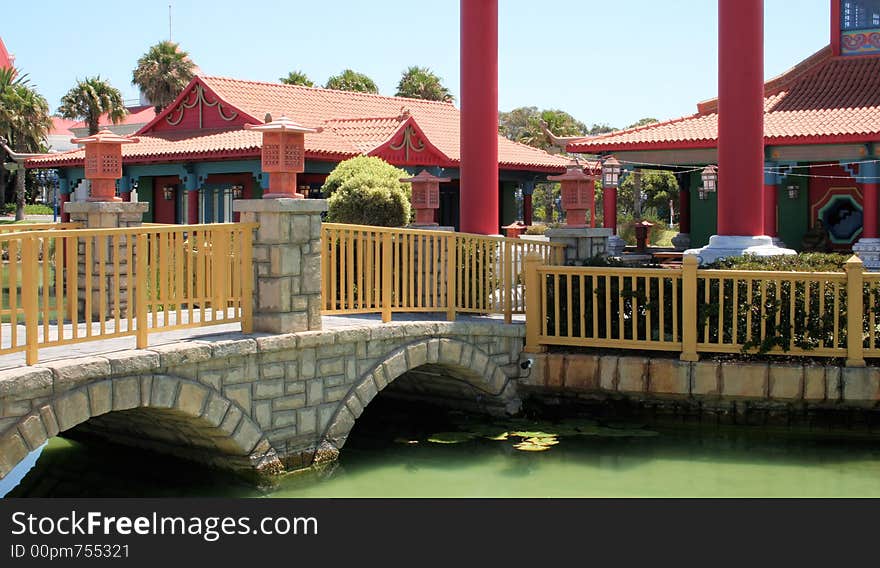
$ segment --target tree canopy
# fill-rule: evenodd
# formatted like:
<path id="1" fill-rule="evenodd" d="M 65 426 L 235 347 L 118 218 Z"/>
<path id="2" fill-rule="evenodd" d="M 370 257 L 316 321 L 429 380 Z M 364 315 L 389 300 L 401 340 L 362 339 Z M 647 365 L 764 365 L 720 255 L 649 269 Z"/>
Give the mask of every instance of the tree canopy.
<path id="1" fill-rule="evenodd" d="M 102 114 L 107 113 L 110 120 L 115 124 L 122 122 L 127 114 L 121 93 L 108 82 L 96 75 L 80 81 L 63 96 L 58 111 L 62 117 L 75 120 L 85 120 L 88 125 L 90 135 L 99 132 L 99 120 Z"/>
<path id="2" fill-rule="evenodd" d="M 640 169 L 637 173 L 630 173 L 623 178 L 618 189 L 618 208 L 622 215 L 630 215 L 636 212 L 634 191 L 636 176 L 640 176 L 641 180 L 640 194 L 641 198 L 641 212 L 646 216 L 669 220 L 670 209 L 674 210 L 678 203 L 679 187 L 675 176 L 672 172 L 661 170 Z"/>
<path id="3" fill-rule="evenodd" d="M 658 123 L 659 121 L 658 119 L 651 117 L 642 118 L 642 119 L 626 127 L 627 129 L 645 126 Z"/>
<path id="4" fill-rule="evenodd" d="M 52 125 L 48 102 L 30 83 L 26 75 L 20 75 L 14 68 L 0 69 L 0 135 L 7 140 L 10 147 L 16 152 L 33 153 L 44 151 L 46 137 Z M 16 172 L 16 220 L 24 219 L 25 191 L 25 170 L 19 168 Z M 5 177 L 5 168 L 0 174 L 0 203 L 5 203 L 6 182 Z"/>
<path id="5" fill-rule="evenodd" d="M 150 47 L 148 51 L 138 60 L 137 65 L 132 74 L 132 84 L 138 86 L 158 112 L 173 102 L 183 89 L 191 80 L 195 73 L 195 64 L 189 59 L 188 53 L 179 49 L 179 44 L 166 40 Z"/>
<path id="6" fill-rule="evenodd" d="M 520 107 L 508 112 L 499 112 L 499 133 L 512 140 L 545 150 L 552 148 L 553 144 L 541 128 L 541 121 L 547 124 L 549 130 L 556 136 L 582 136 L 588 134 L 588 130 L 585 124 L 579 121 L 567 112 L 556 109 L 538 110 L 537 106 Z"/>
<path id="7" fill-rule="evenodd" d="M 403 72 L 395 96 L 446 102 L 452 102 L 454 98 L 447 87 L 442 84 L 442 79 L 435 74 L 427 67 L 411 66 Z"/>
<path id="8" fill-rule="evenodd" d="M 324 87 L 328 89 L 378 94 L 378 88 L 373 80 L 366 75 L 355 71 L 351 69 L 345 69 L 340 74 L 332 76 L 328 79 Z"/>
<path id="9" fill-rule="evenodd" d="M 280 82 L 287 85 L 295 85 L 309 87 L 314 87 L 313 81 L 303 72 L 299 70 L 293 70 L 288 73 L 287 77 L 283 77 L 279 79 Z"/>

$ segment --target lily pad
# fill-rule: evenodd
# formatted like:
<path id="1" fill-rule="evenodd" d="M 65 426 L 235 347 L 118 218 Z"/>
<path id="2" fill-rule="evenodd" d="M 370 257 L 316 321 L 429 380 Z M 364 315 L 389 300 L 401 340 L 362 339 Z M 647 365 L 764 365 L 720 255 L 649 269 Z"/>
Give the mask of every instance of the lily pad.
<path id="1" fill-rule="evenodd" d="M 559 440 L 555 438 L 528 438 L 523 441 L 531 444 L 549 446 L 557 445 L 559 442 Z"/>
<path id="2" fill-rule="evenodd" d="M 430 436 L 427 441 L 432 443 L 445 444 L 454 444 L 467 442 L 472 440 L 476 437 L 473 433 L 467 432 L 439 432 Z"/>
<path id="3" fill-rule="evenodd" d="M 510 432 L 510 436 L 525 438 L 533 438 L 537 439 L 548 438 L 555 438 L 559 435 L 555 432 L 535 431 L 513 431 L 515 432 Z"/>
<path id="4" fill-rule="evenodd" d="M 524 441 L 512 446 L 516 449 L 520 451 L 538 452 L 542 451 L 546 451 L 550 449 L 550 445 L 540 444 L 536 444 L 526 441 Z"/>
<path id="5" fill-rule="evenodd" d="M 417 440 L 413 440 L 406 438 L 396 438 L 395 440 L 394 438 L 394 443 L 402 444 L 407 445 L 414 445 L 419 443 L 419 441 Z"/>

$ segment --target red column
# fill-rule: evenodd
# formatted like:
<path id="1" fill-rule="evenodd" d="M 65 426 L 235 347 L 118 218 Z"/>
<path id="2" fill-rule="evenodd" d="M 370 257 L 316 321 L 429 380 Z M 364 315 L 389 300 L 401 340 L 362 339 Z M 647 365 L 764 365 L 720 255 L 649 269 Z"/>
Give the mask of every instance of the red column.
<path id="1" fill-rule="evenodd" d="M 64 204 L 70 201 L 70 193 L 59 193 L 58 200 L 60 215 L 61 222 L 65 223 L 70 221 L 70 217 L 69 213 L 64 212 Z"/>
<path id="2" fill-rule="evenodd" d="M 612 234 L 617 234 L 617 187 L 605 187 L 603 190 L 603 227 L 612 229 Z"/>
<path id="3" fill-rule="evenodd" d="M 719 109 L 718 224 L 718 235 L 756 236 L 763 234 L 763 161 L 763 0 L 719 0 Z"/>
<path id="4" fill-rule="evenodd" d="M 188 224 L 198 224 L 199 220 L 199 191 L 189 191 L 184 189 L 188 203 L 187 210 L 188 208 Z"/>
<path id="5" fill-rule="evenodd" d="M 526 226 L 531 226 L 533 221 L 533 215 L 532 194 L 523 194 L 523 221 Z"/>
<path id="6" fill-rule="evenodd" d="M 460 225 L 462 231 L 483 234 L 494 234 L 499 231 L 498 172 L 498 0 L 460 0 L 461 90 L 460 139 L 461 164 Z"/>
<path id="7" fill-rule="evenodd" d="M 688 234 L 690 233 L 690 193 L 688 184 L 690 181 L 690 177 L 683 177 L 683 181 L 680 185 L 679 202 L 679 233 Z"/>
<path id="8" fill-rule="evenodd" d="M 764 219 L 763 224 L 764 230 L 764 234 L 773 237 L 778 236 L 777 219 L 777 212 L 778 192 L 776 183 L 765 183 L 763 199 Z"/>

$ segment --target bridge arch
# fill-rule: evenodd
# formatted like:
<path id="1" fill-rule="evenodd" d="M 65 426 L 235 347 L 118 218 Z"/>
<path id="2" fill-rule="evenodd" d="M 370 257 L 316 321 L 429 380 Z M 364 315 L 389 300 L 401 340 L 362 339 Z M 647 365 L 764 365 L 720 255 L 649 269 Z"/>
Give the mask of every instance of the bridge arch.
<path id="1" fill-rule="evenodd" d="M 505 403 L 511 411 L 519 406 L 515 384 L 486 352 L 472 344 L 449 338 L 435 338 L 408 343 L 398 348 L 360 377 L 341 401 L 320 440 L 320 447 L 315 458 L 316 462 L 334 460 L 344 445 L 356 421 L 367 406 L 384 388 L 409 372 L 427 365 L 437 365 L 450 372 L 459 380 L 465 382 L 482 396 L 491 398 L 498 402 Z"/>
<path id="2" fill-rule="evenodd" d="M 268 474 L 282 472 L 282 465 L 258 424 L 247 415 L 238 404 L 211 387 L 193 381 L 170 375 L 146 375 L 117 377 L 94 381 L 56 396 L 23 417 L 0 437 L 0 478 L 4 477 L 31 451 L 38 448 L 50 438 L 79 426 L 99 435 L 116 439 L 124 439 L 126 443 L 171 454 L 188 460 L 245 473 Z"/>

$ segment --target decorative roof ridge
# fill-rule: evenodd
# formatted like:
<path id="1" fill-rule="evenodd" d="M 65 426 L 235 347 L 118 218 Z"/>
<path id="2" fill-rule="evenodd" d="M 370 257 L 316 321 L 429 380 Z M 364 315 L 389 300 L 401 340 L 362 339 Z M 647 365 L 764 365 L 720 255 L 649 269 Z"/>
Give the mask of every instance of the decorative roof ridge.
<path id="1" fill-rule="evenodd" d="M 189 95 L 193 86 L 197 84 L 209 89 L 213 95 L 217 97 L 218 101 L 223 100 L 223 102 L 241 115 L 244 119 L 250 119 L 256 122 L 262 123 L 263 121 L 226 100 L 222 97 L 205 81 L 205 77 L 200 75 L 195 75 L 172 102 L 160 112 L 150 121 L 133 134 L 138 135 L 145 134 L 157 124 L 177 108 Z"/>
<path id="2" fill-rule="evenodd" d="M 436 101 L 425 99 L 384 95 L 376 93 L 367 93 L 356 91 L 348 91 L 336 89 L 329 89 L 322 87 L 308 87 L 300 85 L 290 85 L 274 82 L 250 80 L 236 78 L 223 76 L 212 76 L 204 75 L 200 77 L 206 81 L 225 81 L 239 83 L 244 83 L 270 86 L 279 88 L 341 93 L 352 96 L 358 96 L 366 98 L 376 98 L 401 101 L 401 100 L 440 106 L 457 108 L 452 102 Z"/>
<path id="3" fill-rule="evenodd" d="M 375 121 L 393 120 L 398 122 L 406 120 L 411 117 L 400 114 L 395 116 L 360 117 L 336 118 L 330 118 L 325 121 L 326 124 L 337 123 L 349 123 Z"/>
<path id="4" fill-rule="evenodd" d="M 785 71 L 769 79 L 764 82 L 764 98 L 766 99 L 777 95 L 798 81 L 817 71 L 826 64 L 838 58 L 834 56 L 830 43 Z M 718 96 L 697 103 L 698 115 L 715 114 L 718 108 Z"/>

